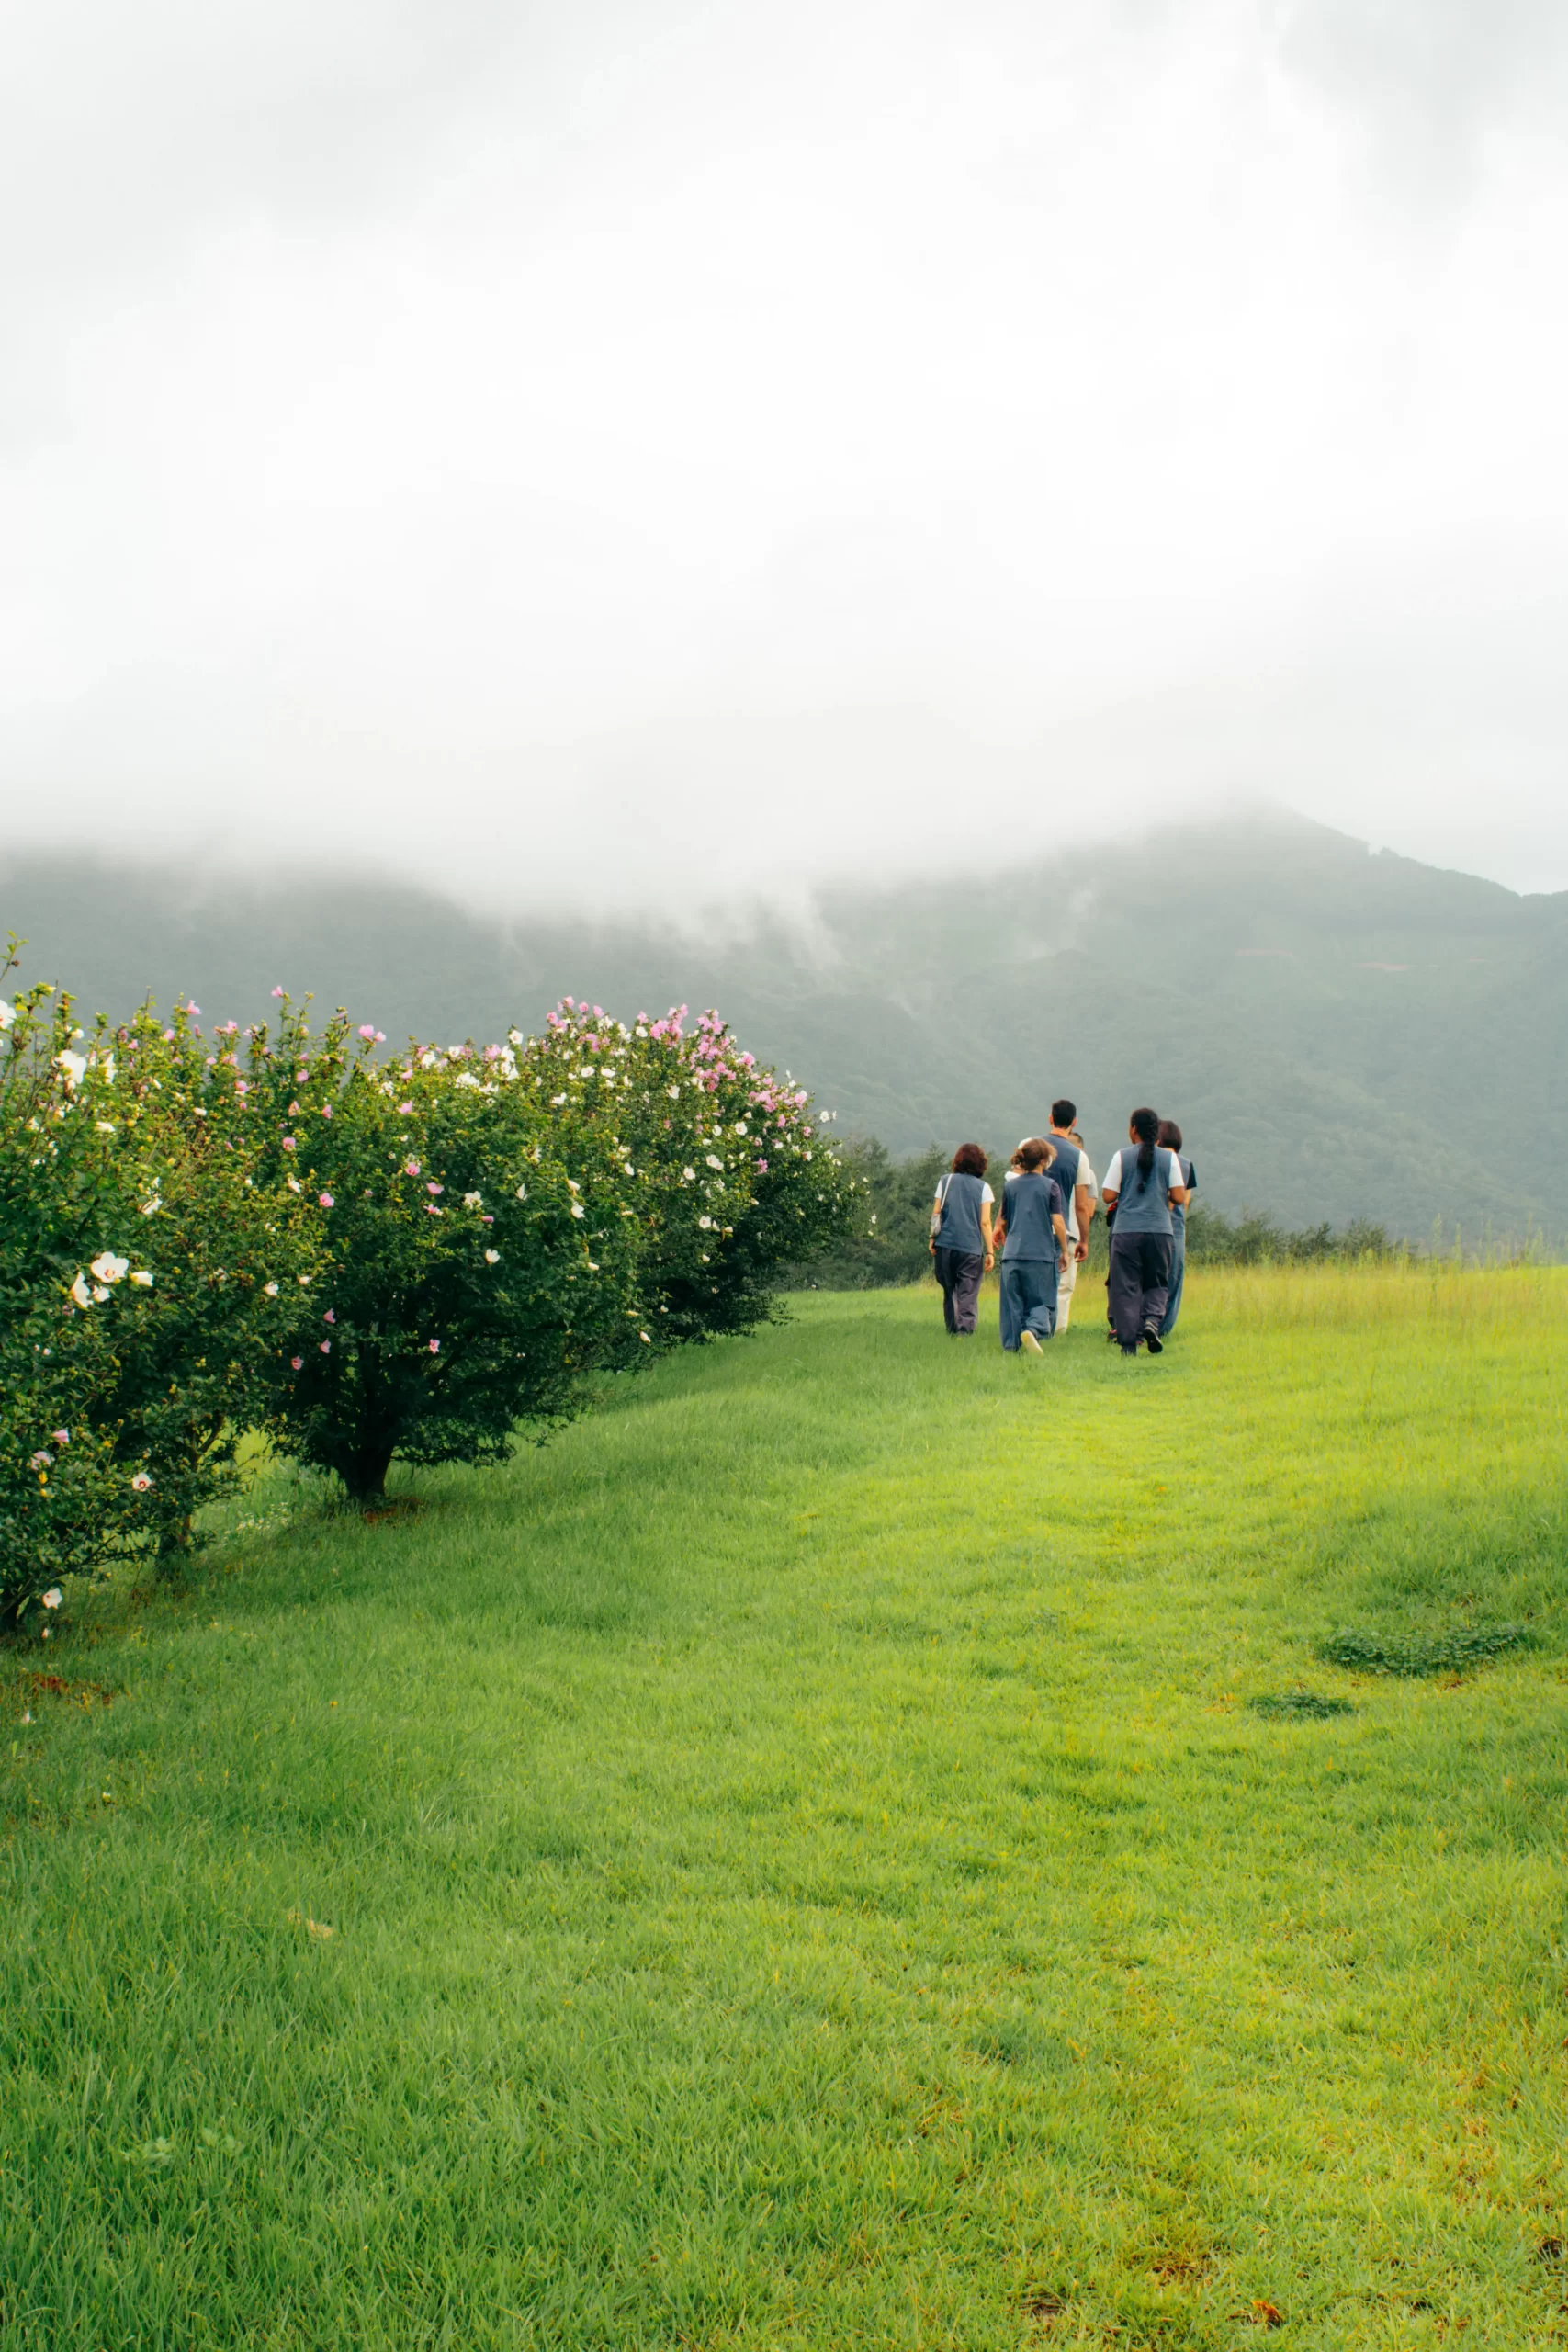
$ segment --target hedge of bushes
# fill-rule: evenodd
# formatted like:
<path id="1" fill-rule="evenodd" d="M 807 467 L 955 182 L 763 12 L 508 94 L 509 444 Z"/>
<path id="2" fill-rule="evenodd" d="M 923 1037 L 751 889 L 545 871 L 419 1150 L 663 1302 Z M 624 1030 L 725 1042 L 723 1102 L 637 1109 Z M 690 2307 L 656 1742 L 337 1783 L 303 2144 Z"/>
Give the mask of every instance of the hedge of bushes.
<path id="1" fill-rule="evenodd" d="M 779 1268 L 810 1259 L 854 1220 L 860 1187 L 829 1144 L 806 1094 L 739 1050 L 716 1013 L 687 1025 L 686 1008 L 629 1025 L 567 999 L 539 1036 L 398 1051 L 340 1012 L 317 1031 L 281 990 L 271 1024 L 203 1032 L 195 1004 L 83 1034 L 68 998 L 38 987 L 0 1001 L 0 1625 L 46 1628 L 63 1579 L 133 1552 L 178 1556 L 193 1541 L 194 1514 L 234 1484 L 240 1440 L 257 1431 L 297 1460 L 332 1473 L 356 1502 L 380 1494 L 390 1464 L 501 1461 L 519 1424 L 548 1425 L 580 1409 L 587 1373 L 647 1363 L 678 1344 L 750 1329 L 773 1314 Z"/>

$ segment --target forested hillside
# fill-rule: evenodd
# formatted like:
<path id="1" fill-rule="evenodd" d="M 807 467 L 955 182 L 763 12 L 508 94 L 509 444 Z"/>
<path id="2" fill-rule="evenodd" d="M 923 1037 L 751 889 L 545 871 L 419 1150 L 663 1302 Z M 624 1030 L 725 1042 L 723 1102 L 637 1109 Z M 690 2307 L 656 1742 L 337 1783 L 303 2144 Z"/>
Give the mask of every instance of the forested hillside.
<path id="1" fill-rule="evenodd" d="M 277 980 L 400 1031 L 495 1035 L 514 1020 L 527 1029 L 563 991 L 625 1012 L 675 1001 L 720 1005 L 759 1052 L 802 1071 L 842 1122 L 904 1152 L 972 1133 L 988 1140 L 1040 1125 L 1055 1092 L 1074 1094 L 1100 1165 L 1122 1132 L 1127 1108 L 1145 1099 L 1181 1121 L 1212 1205 L 1268 1208 L 1290 1225 L 1370 1216 L 1419 1238 L 1438 1216 L 1473 1240 L 1540 1229 L 1554 1248 L 1568 1240 L 1568 896 L 1529 897 L 1384 853 L 1283 816 L 1199 827 L 942 885 L 825 891 L 805 922 L 767 912 L 691 929 L 548 914 L 494 921 L 411 888 L 332 876 L 309 884 L 227 872 L 153 873 L 62 858 L 15 858 L 0 873 L 0 922 L 29 938 L 27 970 L 73 987 L 88 1009 L 128 1010 L 144 991 L 189 990 L 213 1016 L 258 1017 Z"/>

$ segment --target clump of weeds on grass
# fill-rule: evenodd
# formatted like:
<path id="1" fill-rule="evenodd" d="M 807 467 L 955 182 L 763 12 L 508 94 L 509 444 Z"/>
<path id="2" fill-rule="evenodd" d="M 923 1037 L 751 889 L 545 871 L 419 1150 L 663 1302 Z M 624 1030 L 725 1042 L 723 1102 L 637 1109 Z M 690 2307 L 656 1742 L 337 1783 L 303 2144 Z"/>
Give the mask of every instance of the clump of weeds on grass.
<path id="1" fill-rule="evenodd" d="M 1324 1720 L 1350 1714 L 1353 1711 L 1348 1702 L 1304 1690 L 1298 1690 L 1280 1694 L 1262 1694 L 1252 1697 L 1247 1702 L 1251 1710 L 1267 1718 Z"/>
<path id="2" fill-rule="evenodd" d="M 1359 1673 L 1415 1679 L 1462 1671 L 1510 1652 L 1535 1648 L 1536 1637 L 1528 1627 L 1515 1623 L 1456 1630 L 1433 1636 L 1390 1636 L 1350 1629 L 1340 1630 L 1320 1645 L 1317 1655 L 1322 1661 Z"/>

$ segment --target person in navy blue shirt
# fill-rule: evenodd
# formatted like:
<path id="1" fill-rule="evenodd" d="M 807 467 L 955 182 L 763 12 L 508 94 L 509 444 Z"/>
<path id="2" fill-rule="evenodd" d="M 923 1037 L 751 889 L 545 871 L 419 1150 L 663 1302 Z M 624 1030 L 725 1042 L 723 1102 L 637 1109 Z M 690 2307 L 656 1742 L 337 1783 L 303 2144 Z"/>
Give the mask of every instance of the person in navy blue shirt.
<path id="1" fill-rule="evenodd" d="M 1113 1334 L 1125 1356 L 1134 1355 L 1140 1342 L 1155 1356 L 1163 1351 L 1160 1326 L 1168 1304 L 1173 1249 L 1172 1208 L 1185 1204 L 1187 1196 L 1180 1159 L 1174 1152 L 1158 1145 L 1159 1114 L 1147 1106 L 1134 1110 L 1129 1125 L 1129 1145 L 1113 1156 L 1100 1188 L 1108 1214 L 1115 1212 L 1107 1289 Z"/>
<path id="2" fill-rule="evenodd" d="M 1023 1142 L 1004 1183 L 1001 1218 L 995 1236 L 1002 1247 L 1000 1279 L 1000 1335 L 1003 1351 L 1042 1355 L 1041 1340 L 1055 1331 L 1059 1279 L 1070 1262 L 1065 1195 L 1050 1170 L 1057 1156 L 1052 1144 L 1038 1136 Z"/>
<path id="3" fill-rule="evenodd" d="M 992 1226 L 994 1193 L 986 1180 L 987 1154 L 977 1143 L 964 1143 L 955 1153 L 951 1170 L 938 1183 L 931 1222 L 931 1251 L 943 1295 L 945 1326 L 950 1335 L 973 1335 L 976 1327 L 978 1294 L 982 1276 L 994 1264 Z"/>
<path id="4" fill-rule="evenodd" d="M 1187 1204 L 1173 1201 L 1171 1210 L 1173 1233 L 1172 1274 L 1167 1308 L 1160 1325 L 1161 1340 L 1168 1338 L 1178 1319 L 1184 1283 Z M 1197 1188 L 1194 1164 L 1184 1153 L 1181 1128 L 1174 1121 L 1162 1119 L 1157 1144 L 1175 1152 L 1180 1165 L 1188 1203 Z"/>

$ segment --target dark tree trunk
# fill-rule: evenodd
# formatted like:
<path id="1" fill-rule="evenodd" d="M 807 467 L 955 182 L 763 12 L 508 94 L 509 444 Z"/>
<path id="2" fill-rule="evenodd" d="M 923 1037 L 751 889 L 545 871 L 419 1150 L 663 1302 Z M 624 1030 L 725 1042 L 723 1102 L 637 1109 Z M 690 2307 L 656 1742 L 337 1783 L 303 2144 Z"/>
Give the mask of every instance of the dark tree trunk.
<path id="1" fill-rule="evenodd" d="M 337 1467 L 350 1500 L 361 1509 L 384 1498 L 386 1478 L 394 1453 L 394 1442 L 389 1440 L 367 1441 L 343 1458 Z"/>

